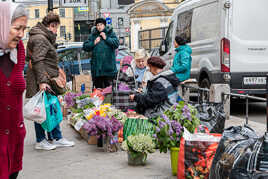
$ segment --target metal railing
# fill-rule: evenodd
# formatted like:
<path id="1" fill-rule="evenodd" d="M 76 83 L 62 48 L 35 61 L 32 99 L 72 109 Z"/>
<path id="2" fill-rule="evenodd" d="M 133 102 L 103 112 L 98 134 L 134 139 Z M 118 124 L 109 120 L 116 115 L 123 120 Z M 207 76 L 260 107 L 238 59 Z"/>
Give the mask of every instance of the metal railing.
<path id="1" fill-rule="evenodd" d="M 249 99 L 256 100 L 264 102 L 266 102 L 266 130 L 268 133 L 268 74 L 266 77 L 266 87 L 267 89 L 266 94 L 266 98 L 264 98 L 253 96 L 247 94 L 243 95 L 244 94 L 228 93 L 222 93 L 221 96 L 221 102 L 223 103 L 230 97 L 238 97 L 246 100 L 246 124 L 248 124 L 248 111 L 249 113 L 248 107 L 249 103 Z M 198 95 L 198 99 L 197 102 L 199 103 L 203 101 L 200 101 L 200 97 L 204 95 L 205 93 L 208 94 L 210 93 L 210 90 L 206 88 L 202 88 L 183 84 L 181 86 L 184 91 L 183 87 L 184 88 L 189 89 L 193 89 L 197 91 Z M 202 98 L 201 100 L 203 100 Z"/>

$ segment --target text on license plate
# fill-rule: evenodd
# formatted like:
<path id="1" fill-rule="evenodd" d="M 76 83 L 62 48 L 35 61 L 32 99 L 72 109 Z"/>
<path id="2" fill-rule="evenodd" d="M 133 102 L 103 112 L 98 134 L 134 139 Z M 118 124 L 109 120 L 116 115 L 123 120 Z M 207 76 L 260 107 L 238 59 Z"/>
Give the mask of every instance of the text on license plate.
<path id="1" fill-rule="evenodd" d="M 244 85 L 261 85 L 266 84 L 266 77 L 244 77 L 243 79 Z"/>

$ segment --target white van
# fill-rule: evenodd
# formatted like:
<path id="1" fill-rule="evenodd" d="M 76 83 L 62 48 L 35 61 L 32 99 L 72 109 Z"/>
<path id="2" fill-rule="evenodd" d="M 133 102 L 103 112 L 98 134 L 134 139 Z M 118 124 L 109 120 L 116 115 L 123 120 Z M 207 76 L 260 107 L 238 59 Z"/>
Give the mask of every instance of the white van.
<path id="1" fill-rule="evenodd" d="M 268 0 L 259 0 L 255 1 L 249 0 L 186 0 L 176 8 L 172 16 L 171 21 L 165 39 L 162 43 L 159 52 L 161 57 L 166 60 L 171 67 L 175 53 L 173 43 L 176 35 L 186 35 L 188 43 L 192 49 L 192 62 L 191 77 L 197 79 L 200 87 L 209 88 L 211 84 L 229 84 L 231 92 L 243 94 L 265 94 L 266 75 L 268 71 Z"/>

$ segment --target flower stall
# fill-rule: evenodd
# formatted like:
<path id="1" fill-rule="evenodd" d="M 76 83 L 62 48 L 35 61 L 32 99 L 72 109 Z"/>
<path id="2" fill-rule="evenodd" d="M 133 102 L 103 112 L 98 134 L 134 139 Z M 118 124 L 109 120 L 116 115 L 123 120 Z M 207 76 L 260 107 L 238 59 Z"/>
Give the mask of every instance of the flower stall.
<path id="1" fill-rule="evenodd" d="M 164 153 L 170 152 L 172 174 L 177 176 L 178 166 L 178 158 L 180 151 L 181 139 L 183 139 L 184 129 L 192 133 L 196 132 L 200 127 L 200 122 L 197 109 L 193 106 L 183 101 L 179 102 L 167 110 L 160 116 L 153 119 L 149 119 L 133 111 L 124 112 L 109 103 L 103 103 L 108 101 L 103 94 L 108 91 L 103 90 L 95 90 L 90 94 L 86 94 L 69 92 L 65 94 L 64 99 L 65 105 L 69 108 L 68 121 L 74 127 L 89 144 L 96 144 L 99 137 L 103 137 L 103 150 L 109 152 L 115 152 L 122 149 L 128 152 L 128 165 L 145 165 L 146 163 L 148 153 L 153 153 L 156 149 Z"/>

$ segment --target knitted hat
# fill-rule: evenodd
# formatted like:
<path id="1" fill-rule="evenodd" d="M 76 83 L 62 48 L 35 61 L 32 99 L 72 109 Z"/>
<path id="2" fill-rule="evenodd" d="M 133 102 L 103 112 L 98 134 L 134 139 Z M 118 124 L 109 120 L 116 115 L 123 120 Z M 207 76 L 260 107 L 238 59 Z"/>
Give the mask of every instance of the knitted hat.
<path id="1" fill-rule="evenodd" d="M 95 26 L 97 26 L 97 24 L 101 23 L 105 25 L 106 27 L 106 20 L 103 18 L 97 18 L 95 22 Z"/>
<path id="2" fill-rule="evenodd" d="M 178 45 L 185 45 L 187 42 L 185 36 L 186 35 L 182 35 L 181 36 L 177 36 L 176 35 L 175 40 Z"/>

